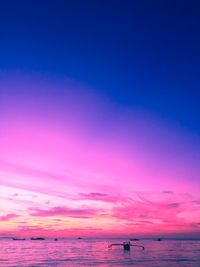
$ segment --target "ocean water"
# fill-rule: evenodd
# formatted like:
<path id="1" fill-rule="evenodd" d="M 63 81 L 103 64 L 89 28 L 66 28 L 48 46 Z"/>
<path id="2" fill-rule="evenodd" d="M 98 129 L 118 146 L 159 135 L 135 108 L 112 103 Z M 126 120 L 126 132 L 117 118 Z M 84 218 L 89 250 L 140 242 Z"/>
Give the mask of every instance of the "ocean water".
<path id="1" fill-rule="evenodd" d="M 108 245 L 112 243 L 121 242 L 125 240 L 101 239 L 60 239 L 57 241 L 52 240 L 36 241 L 27 240 L 23 241 L 16 241 L 8 239 L 0 239 L 0 267 L 40 267 L 38 266 L 46 267 L 61 267 L 84 266 L 113 267 L 135 266 L 136 267 L 200 267 L 200 240 L 181 240 L 164 240 L 160 242 L 151 240 L 143 240 L 131 243 L 145 246 L 145 251 L 138 247 L 132 247 L 130 251 L 124 251 L 121 246 L 112 247 L 109 250 Z"/>

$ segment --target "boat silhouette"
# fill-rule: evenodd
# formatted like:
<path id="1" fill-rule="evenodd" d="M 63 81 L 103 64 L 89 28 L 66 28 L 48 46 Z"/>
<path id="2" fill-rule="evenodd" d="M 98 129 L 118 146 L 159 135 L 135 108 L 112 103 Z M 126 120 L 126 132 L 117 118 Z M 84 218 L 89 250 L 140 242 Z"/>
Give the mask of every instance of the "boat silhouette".
<path id="1" fill-rule="evenodd" d="M 122 243 L 116 243 L 108 245 L 108 248 L 111 248 L 113 246 L 123 246 L 123 249 L 127 251 L 129 251 L 131 247 L 132 246 L 137 247 L 141 247 L 144 251 L 144 246 L 131 244 L 131 242 L 130 241 L 126 241 Z"/>
<path id="2" fill-rule="evenodd" d="M 45 238 L 41 237 L 32 237 L 31 240 L 45 240 Z"/>

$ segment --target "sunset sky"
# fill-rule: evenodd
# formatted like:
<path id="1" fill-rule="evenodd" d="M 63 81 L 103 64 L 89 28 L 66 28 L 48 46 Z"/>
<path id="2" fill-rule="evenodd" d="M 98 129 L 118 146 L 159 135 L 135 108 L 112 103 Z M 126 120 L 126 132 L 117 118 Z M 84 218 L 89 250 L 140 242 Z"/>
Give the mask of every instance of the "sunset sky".
<path id="1" fill-rule="evenodd" d="M 84 1 L 61 1 L 11 1 L 3 4 L 0 13 L 0 181 L 0 236 L 19 236 L 78 237 L 127 236 L 134 237 L 165 236 L 200 237 L 200 109 L 199 104 L 200 96 L 199 65 L 200 59 L 199 14 L 195 6 L 177 1 L 167 1 L 163 4 L 146 1 Z"/>

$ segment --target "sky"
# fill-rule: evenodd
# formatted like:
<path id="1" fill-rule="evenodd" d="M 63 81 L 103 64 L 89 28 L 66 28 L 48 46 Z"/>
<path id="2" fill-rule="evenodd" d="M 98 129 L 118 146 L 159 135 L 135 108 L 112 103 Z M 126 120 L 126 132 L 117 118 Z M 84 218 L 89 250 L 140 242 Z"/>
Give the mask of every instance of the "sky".
<path id="1" fill-rule="evenodd" d="M 34 236 L 57 237 L 152 237 L 156 236 L 187 237 L 200 237 L 200 130 L 199 117 L 200 83 L 199 79 L 200 39 L 199 32 L 200 20 L 199 15 L 200 7 L 197 1 L 103 1 L 23 1 L 10 0 L 2 2 L 0 12 L 0 203 L 0 236 L 10 236 L 29 237 Z"/>

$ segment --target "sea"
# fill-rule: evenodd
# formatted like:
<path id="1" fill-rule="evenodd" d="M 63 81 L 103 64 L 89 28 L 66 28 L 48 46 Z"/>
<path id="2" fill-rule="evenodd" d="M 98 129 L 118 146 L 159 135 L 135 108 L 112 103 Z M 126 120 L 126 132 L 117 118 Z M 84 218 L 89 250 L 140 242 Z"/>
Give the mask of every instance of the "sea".
<path id="1" fill-rule="evenodd" d="M 74 239 L 61 238 L 56 241 L 54 239 L 36 240 L 13 240 L 8 238 L 6 239 L 0 239 L 0 267 L 7 267 L 66 267 L 90 266 L 107 267 L 123 267 L 127 266 L 144 267 L 200 267 L 200 240 L 164 240 L 160 241 L 154 240 L 141 240 L 132 242 L 133 244 L 142 245 L 146 248 L 143 250 L 139 247 L 131 247 L 131 251 L 124 251 L 122 246 L 114 246 L 108 249 L 108 245 L 114 243 L 121 243 L 127 240 L 121 239 L 96 239 L 92 238 Z"/>

